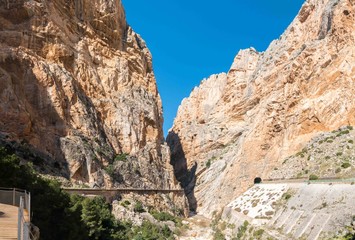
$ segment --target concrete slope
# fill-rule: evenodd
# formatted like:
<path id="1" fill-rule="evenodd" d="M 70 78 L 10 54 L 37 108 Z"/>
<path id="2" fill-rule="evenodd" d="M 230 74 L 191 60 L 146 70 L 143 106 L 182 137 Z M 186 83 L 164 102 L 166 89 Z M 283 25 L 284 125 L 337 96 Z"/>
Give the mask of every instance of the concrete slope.
<path id="1" fill-rule="evenodd" d="M 277 232 L 280 236 L 276 239 L 310 239 L 308 240 L 323 239 L 332 236 L 338 231 L 342 231 L 345 227 L 350 225 L 352 218 L 355 214 L 355 185 L 350 184 L 316 183 L 318 184 L 298 183 L 278 183 L 274 184 L 262 184 L 256 185 L 247 191 L 228 205 L 224 210 L 222 219 L 239 226 L 246 220 L 252 224 L 272 233 Z"/>

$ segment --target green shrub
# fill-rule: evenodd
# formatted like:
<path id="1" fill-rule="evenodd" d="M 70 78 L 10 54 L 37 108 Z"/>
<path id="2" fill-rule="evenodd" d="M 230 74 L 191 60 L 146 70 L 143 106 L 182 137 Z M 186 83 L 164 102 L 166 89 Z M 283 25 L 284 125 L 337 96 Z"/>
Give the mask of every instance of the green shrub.
<path id="1" fill-rule="evenodd" d="M 350 139 L 349 141 L 348 139 L 348 143 L 353 144 L 354 141 Z"/>
<path id="2" fill-rule="evenodd" d="M 185 211 L 181 208 L 175 206 L 172 208 L 172 212 L 173 211 L 175 215 L 182 216 L 183 216 L 184 212 Z"/>
<path id="3" fill-rule="evenodd" d="M 176 223 L 180 222 L 180 219 L 166 212 L 159 212 L 155 210 L 151 210 L 150 213 L 156 220 L 161 221 L 172 221 Z"/>
<path id="4" fill-rule="evenodd" d="M 223 221 L 219 224 L 219 226 L 220 230 L 224 231 L 227 227 L 227 223 Z"/>
<path id="5" fill-rule="evenodd" d="M 249 222 L 245 220 L 243 224 L 243 226 L 242 224 L 239 228 L 238 226 L 238 232 L 236 238 L 237 239 L 242 239 L 242 238 L 245 234 L 248 228 L 249 224 Z"/>
<path id="6" fill-rule="evenodd" d="M 14 188 L 25 189 L 31 193 L 31 208 L 33 216 L 31 220 L 33 224 L 40 228 L 41 234 L 41 239 L 59 240 L 62 239 L 87 239 L 87 232 L 84 225 L 81 222 L 81 213 L 80 209 L 72 208 L 72 204 L 69 195 L 64 192 L 60 189 L 60 185 L 57 181 L 49 180 L 41 178 L 29 164 L 21 165 L 19 157 L 15 155 L 13 149 L 6 149 L 0 146 L 0 186 L 10 188 Z"/>
<path id="7" fill-rule="evenodd" d="M 316 175 L 312 174 L 309 176 L 309 180 L 317 180 L 319 177 Z"/>
<path id="8" fill-rule="evenodd" d="M 211 165 L 211 159 L 209 159 L 206 163 L 206 168 L 209 168 Z"/>
<path id="9" fill-rule="evenodd" d="M 96 197 L 92 199 L 88 198 L 82 198 L 76 203 L 81 205 L 82 211 L 81 218 L 86 227 L 89 231 L 88 235 L 90 239 L 119 239 L 118 235 L 125 235 L 128 230 L 117 222 L 111 212 L 109 204 L 107 204 L 104 197 Z M 119 231 L 123 229 L 125 231 Z"/>
<path id="10" fill-rule="evenodd" d="M 136 212 L 140 213 L 145 212 L 145 210 L 142 203 L 143 202 L 137 201 L 136 202 L 133 209 L 135 213 Z"/>
<path id="11" fill-rule="evenodd" d="M 164 224 L 164 225 L 161 229 L 161 234 L 167 239 L 174 239 L 173 233 L 168 226 L 169 225 Z"/>
<path id="12" fill-rule="evenodd" d="M 340 156 L 344 153 L 341 152 L 338 152 L 337 151 L 336 156 Z"/>
<path id="13" fill-rule="evenodd" d="M 232 229 L 234 229 L 236 227 L 235 224 L 229 224 L 228 223 L 227 228 Z"/>
<path id="14" fill-rule="evenodd" d="M 291 194 L 287 193 L 286 193 L 284 198 L 286 199 L 284 200 L 287 200 L 291 198 L 293 196 Z"/>
<path id="15" fill-rule="evenodd" d="M 348 134 L 351 132 L 349 130 L 345 130 L 340 132 L 335 136 L 339 137 L 338 136 L 346 135 L 344 134 Z"/>
<path id="16" fill-rule="evenodd" d="M 114 161 L 123 161 L 123 162 L 127 161 L 127 158 L 129 155 L 125 153 L 120 154 L 116 155 L 116 158 L 115 156 Z"/>
<path id="17" fill-rule="evenodd" d="M 217 158 L 218 157 L 214 156 L 209 159 L 208 160 L 205 164 L 207 169 L 208 168 L 211 166 L 212 162 L 216 160 Z"/>
<path id="18" fill-rule="evenodd" d="M 355 238 L 355 233 L 347 233 L 343 236 L 342 236 L 341 240 L 354 240 Z"/>
<path id="19" fill-rule="evenodd" d="M 352 165 L 348 162 L 343 162 L 345 163 L 342 163 L 341 167 L 343 168 L 347 168 L 351 166 Z"/>
<path id="20" fill-rule="evenodd" d="M 174 239 L 173 233 L 166 224 L 162 227 L 155 225 L 150 222 L 145 220 L 143 222 L 141 226 L 137 226 L 133 227 L 133 232 L 132 236 L 127 236 L 126 239 L 143 240 L 157 240 Z"/>
<path id="21" fill-rule="evenodd" d="M 20 164 L 20 159 L 10 151 L 4 148 L 0 147 L 0 186 L 4 187 L 25 189 L 31 192 L 32 223 L 40 228 L 41 239 L 46 240 L 60 240 L 64 239 L 73 240 L 114 240 L 137 239 L 156 239 L 158 240 L 173 239 L 173 234 L 167 225 L 160 227 L 145 221 L 141 226 L 133 227 L 131 222 L 123 222 L 117 221 L 111 213 L 111 206 L 107 203 L 103 197 L 96 197 L 92 199 L 76 195 L 69 195 L 60 189 L 60 183 L 44 179 L 39 176 L 30 165 L 26 165 Z M 135 210 L 139 212 L 144 210 L 141 202 L 135 204 Z M 131 204 L 126 199 L 125 204 Z"/>
<path id="22" fill-rule="evenodd" d="M 326 156 L 325 159 L 328 160 L 330 159 L 330 156 Z"/>
<path id="23" fill-rule="evenodd" d="M 302 151 L 297 153 L 296 156 L 297 157 L 305 158 L 303 157 L 305 157 L 304 153 L 306 152 L 304 148 Z"/>
<path id="24" fill-rule="evenodd" d="M 335 173 L 340 173 L 341 172 L 341 168 L 337 168 L 335 171 Z"/>
<path id="25" fill-rule="evenodd" d="M 131 206 L 131 202 L 128 200 L 123 200 L 125 201 L 121 202 L 121 205 L 125 207 L 126 209 L 130 204 Z"/>
<path id="26" fill-rule="evenodd" d="M 115 167 L 111 164 L 110 164 L 104 169 L 107 174 L 112 178 L 114 177 L 115 169 Z"/>
<path id="27" fill-rule="evenodd" d="M 214 240 L 225 240 L 225 236 L 224 235 L 220 229 L 217 229 L 214 234 L 213 239 Z"/>
<path id="28" fill-rule="evenodd" d="M 258 229 L 260 230 L 255 231 L 253 234 L 254 237 L 258 239 L 260 239 L 264 232 L 264 230 L 262 229 Z"/>
<path id="29" fill-rule="evenodd" d="M 353 130 L 353 126 L 347 126 L 348 131 L 349 130 Z"/>

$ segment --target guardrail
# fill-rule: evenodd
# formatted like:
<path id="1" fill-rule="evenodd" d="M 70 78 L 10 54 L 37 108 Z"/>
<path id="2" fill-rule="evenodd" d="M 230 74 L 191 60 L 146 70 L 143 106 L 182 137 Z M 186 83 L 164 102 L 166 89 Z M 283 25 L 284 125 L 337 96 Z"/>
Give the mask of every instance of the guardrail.
<path id="1" fill-rule="evenodd" d="M 342 178 L 320 178 L 312 180 L 308 180 L 305 182 L 318 183 L 326 182 L 329 183 L 333 182 L 336 183 L 355 183 L 355 178 L 346 178 L 348 179 Z"/>
<path id="2" fill-rule="evenodd" d="M 355 178 L 341 178 L 333 177 L 330 177 L 326 178 L 319 178 L 315 179 L 303 178 L 280 178 L 266 179 L 262 179 L 261 183 L 280 182 L 295 182 L 316 183 L 333 183 L 331 182 L 338 183 L 355 183 Z"/>
<path id="3" fill-rule="evenodd" d="M 0 188 L 0 203 L 13 206 L 18 207 L 18 224 L 17 222 L 18 228 L 18 240 L 30 240 L 30 218 L 31 208 L 30 206 L 31 202 L 31 198 L 30 193 L 25 190 L 14 188 Z"/>
<path id="4" fill-rule="evenodd" d="M 31 203 L 31 198 L 30 193 L 25 190 L 14 188 L 0 188 L 0 203 L 1 203 L 18 207 L 20 207 L 21 197 L 23 197 L 23 206 L 28 212 L 29 213 L 31 212 L 30 201 Z"/>
<path id="5" fill-rule="evenodd" d="M 278 178 L 266 179 L 262 179 L 262 182 L 268 182 L 283 181 L 305 181 L 309 180 L 309 178 L 305 178 L 305 177 L 303 178 Z"/>
<path id="6" fill-rule="evenodd" d="M 161 193 L 179 193 L 183 194 L 185 190 L 181 189 L 150 189 L 130 188 L 82 188 L 61 188 L 66 192 L 71 193 L 96 194 L 101 195 L 99 194 L 112 192 L 121 193 L 129 193 L 133 192 L 138 193 L 154 193 L 152 194 Z"/>
<path id="7" fill-rule="evenodd" d="M 20 204 L 18 214 L 18 240 L 30 240 L 30 229 L 29 214 L 26 214 L 25 211 L 25 207 L 24 209 L 25 202 L 24 197 L 20 197 Z"/>

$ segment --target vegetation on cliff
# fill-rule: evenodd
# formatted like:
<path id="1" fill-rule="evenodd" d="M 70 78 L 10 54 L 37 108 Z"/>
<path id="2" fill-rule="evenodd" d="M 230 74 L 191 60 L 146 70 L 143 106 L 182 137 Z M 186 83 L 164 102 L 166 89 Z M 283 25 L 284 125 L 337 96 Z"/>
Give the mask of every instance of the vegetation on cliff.
<path id="1" fill-rule="evenodd" d="M 105 198 L 99 197 L 91 199 L 75 195 L 70 196 L 61 190 L 60 183 L 52 180 L 44 179 L 36 173 L 31 164 L 25 163 L 17 156 L 8 149 L 0 147 L 0 186 L 4 187 L 25 189 L 31 192 L 32 196 L 32 209 L 33 215 L 32 222 L 40 228 L 41 239 L 48 240 L 72 239 L 78 240 L 83 239 L 108 240 L 112 239 L 116 240 L 125 239 L 169 239 L 173 238 L 173 233 L 166 225 L 162 227 L 158 226 L 146 221 L 140 226 L 133 226 L 131 222 L 117 221 L 111 213 L 111 206 L 105 202 Z"/>
<path id="2" fill-rule="evenodd" d="M 300 151 L 284 159 L 283 160 L 281 165 L 277 167 L 270 173 L 269 178 L 308 178 L 311 180 L 316 180 L 319 178 L 337 178 L 352 179 L 355 172 L 355 148 L 354 144 L 355 136 L 355 131 L 353 126 L 344 126 L 330 132 L 321 132 L 303 146 L 305 147 Z"/>

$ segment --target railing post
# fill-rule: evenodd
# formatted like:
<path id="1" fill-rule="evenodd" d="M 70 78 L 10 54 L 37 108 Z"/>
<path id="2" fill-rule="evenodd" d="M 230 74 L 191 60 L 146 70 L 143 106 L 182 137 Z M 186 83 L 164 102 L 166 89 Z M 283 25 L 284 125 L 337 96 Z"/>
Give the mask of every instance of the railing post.
<path id="1" fill-rule="evenodd" d="M 23 199 L 24 198 L 20 197 L 20 202 L 18 212 L 18 240 L 22 240 L 22 215 L 23 203 Z"/>
<path id="2" fill-rule="evenodd" d="M 16 196 L 15 187 L 13 190 L 13 205 L 14 207 L 16 202 L 15 201 Z"/>
<path id="3" fill-rule="evenodd" d="M 29 222 L 31 221 L 31 193 L 28 193 L 28 208 Z"/>

